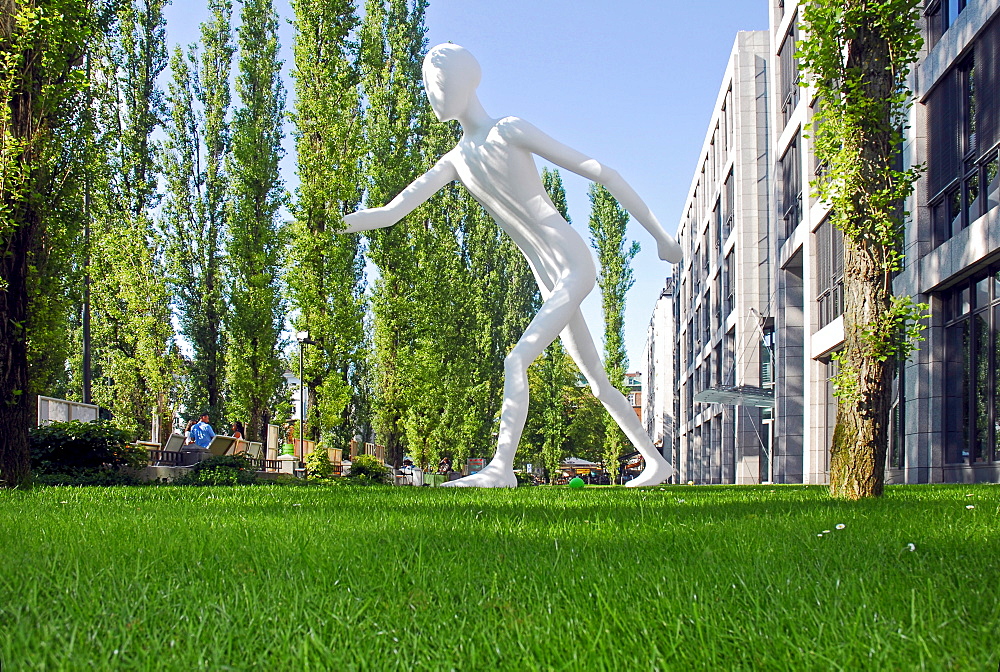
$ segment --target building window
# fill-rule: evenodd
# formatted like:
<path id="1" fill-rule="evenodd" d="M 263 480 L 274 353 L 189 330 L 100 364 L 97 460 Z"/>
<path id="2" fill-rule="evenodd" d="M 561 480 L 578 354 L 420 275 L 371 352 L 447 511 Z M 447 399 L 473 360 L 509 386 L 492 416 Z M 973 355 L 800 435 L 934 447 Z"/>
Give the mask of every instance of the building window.
<path id="1" fill-rule="evenodd" d="M 705 294 L 701 309 L 703 324 L 702 322 L 703 334 L 703 343 L 707 345 L 711 340 L 711 317 L 712 313 L 711 306 L 711 291 L 709 288 Z"/>
<path id="2" fill-rule="evenodd" d="M 735 369 L 736 365 L 735 358 L 735 330 L 729 330 L 725 336 L 725 353 L 724 374 L 720 383 L 724 385 L 735 385 Z"/>
<path id="3" fill-rule="evenodd" d="M 734 297 L 732 269 L 732 264 L 733 254 L 731 251 L 724 259 L 722 275 L 724 303 L 723 308 L 723 315 L 727 316 L 734 310 Z"/>
<path id="4" fill-rule="evenodd" d="M 844 308 L 843 301 L 843 284 L 844 256 L 843 233 L 833 225 L 829 217 L 816 230 L 817 254 L 817 284 L 818 328 L 822 328 L 842 314 Z"/>
<path id="5" fill-rule="evenodd" d="M 905 466 L 905 417 L 904 413 L 905 403 L 903 399 L 905 363 L 901 361 L 893 379 L 893 401 L 890 411 L 890 420 L 891 424 L 889 440 L 888 461 L 890 468 L 902 470 Z"/>
<path id="6" fill-rule="evenodd" d="M 979 274 L 946 293 L 945 364 L 948 375 L 944 376 L 945 424 L 945 464 L 981 464 L 1000 461 L 1000 452 L 995 444 L 1000 438 L 1000 374 L 997 370 L 1000 365 L 1000 265 L 996 265 L 986 274 Z"/>
<path id="7" fill-rule="evenodd" d="M 796 16 L 791 21 L 792 27 L 779 49 L 780 103 L 781 125 L 782 129 L 788 122 L 799 100 L 799 77 L 795 55 L 797 36 Z"/>
<path id="8" fill-rule="evenodd" d="M 709 251 L 709 241 L 710 231 L 706 228 L 703 238 L 702 247 L 702 255 L 701 259 L 702 265 L 702 279 L 707 281 L 710 269 L 711 255 Z"/>
<path id="9" fill-rule="evenodd" d="M 779 162 L 780 197 L 779 202 L 781 217 L 781 240 L 787 239 L 798 224 L 802 215 L 802 202 L 801 169 L 799 157 L 799 139 L 797 135 L 791 143 Z"/>
<path id="10" fill-rule="evenodd" d="M 714 374 L 714 380 L 716 385 L 721 387 L 723 384 L 724 374 L 722 350 L 722 343 L 720 342 L 716 347 L 714 361 L 715 367 Z"/>
<path id="11" fill-rule="evenodd" d="M 713 307 L 716 315 L 716 324 L 720 329 L 724 324 L 723 301 L 724 295 L 720 288 L 723 273 L 718 273 L 714 279 L 713 284 L 714 289 L 713 294 L 715 302 Z"/>
<path id="12" fill-rule="evenodd" d="M 715 229 L 714 237 L 715 239 L 715 252 L 717 256 L 720 253 L 722 244 L 725 239 L 725 235 L 723 227 L 724 217 L 722 195 L 717 199 L 713 212 L 713 217 Z"/>
<path id="13" fill-rule="evenodd" d="M 1000 141 L 1000 60 L 1000 19 L 994 19 L 974 44 L 968 57 L 942 77 L 927 98 L 928 130 L 928 204 L 931 214 L 932 235 L 935 246 L 943 243 L 1000 203 L 1000 180 L 998 176 L 997 146 Z"/>
<path id="14" fill-rule="evenodd" d="M 760 386 L 765 389 L 773 389 L 775 384 L 774 355 L 775 336 L 773 327 L 766 327 L 763 333 L 763 337 L 760 343 L 759 355 L 760 373 Z"/>
<path id="15" fill-rule="evenodd" d="M 727 150 L 732 150 L 734 146 L 733 137 L 734 139 L 733 104 L 733 93 L 731 87 L 727 92 L 723 109 L 726 131 L 726 144 Z"/>
<path id="16" fill-rule="evenodd" d="M 732 168 L 726 177 L 722 194 L 722 242 L 728 239 L 733 227 L 735 199 L 734 194 L 734 176 Z"/>
<path id="17" fill-rule="evenodd" d="M 687 328 L 687 366 L 690 367 L 694 361 L 694 354 L 695 350 L 693 332 L 694 334 L 693 321 L 689 321 Z"/>
<path id="18" fill-rule="evenodd" d="M 931 49 L 946 31 L 957 19 L 959 14 L 968 5 L 968 0 L 932 0 L 926 3 L 924 14 L 926 20 L 928 45 Z"/>

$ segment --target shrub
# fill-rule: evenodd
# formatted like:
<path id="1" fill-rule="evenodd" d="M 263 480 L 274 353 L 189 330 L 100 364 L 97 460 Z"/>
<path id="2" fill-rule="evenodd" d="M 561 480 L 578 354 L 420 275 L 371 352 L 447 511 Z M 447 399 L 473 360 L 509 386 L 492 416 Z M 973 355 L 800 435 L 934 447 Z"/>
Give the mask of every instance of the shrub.
<path id="1" fill-rule="evenodd" d="M 333 465 L 330 460 L 327 449 L 320 444 L 316 446 L 315 450 L 305 457 L 305 465 L 307 476 L 313 478 L 330 478 L 333 474 Z"/>
<path id="2" fill-rule="evenodd" d="M 365 483 L 387 483 L 389 478 L 389 468 L 373 455 L 362 454 L 355 457 L 351 462 L 350 475 L 354 482 Z"/>
<path id="3" fill-rule="evenodd" d="M 75 420 L 66 422 L 55 422 L 30 430 L 29 437 L 32 468 L 37 474 L 80 474 L 84 472 L 118 471 L 125 467 L 142 467 L 147 464 L 148 456 L 145 449 L 129 445 L 131 438 L 130 434 L 107 421 L 85 422 Z"/>
<path id="4" fill-rule="evenodd" d="M 527 472 L 519 471 L 515 473 L 516 480 L 518 487 L 525 486 L 531 486 L 535 485 L 535 480 L 533 475 Z"/>
<path id="5" fill-rule="evenodd" d="M 193 465 L 185 475 L 174 482 L 181 485 L 195 485 L 199 486 L 251 484 L 256 481 L 256 475 L 247 457 L 243 454 L 214 456 Z"/>
<path id="6" fill-rule="evenodd" d="M 149 482 L 126 470 L 94 469 L 82 469 L 67 473 L 39 473 L 33 476 L 34 483 L 39 485 L 60 486 L 98 486 L 143 485 Z"/>

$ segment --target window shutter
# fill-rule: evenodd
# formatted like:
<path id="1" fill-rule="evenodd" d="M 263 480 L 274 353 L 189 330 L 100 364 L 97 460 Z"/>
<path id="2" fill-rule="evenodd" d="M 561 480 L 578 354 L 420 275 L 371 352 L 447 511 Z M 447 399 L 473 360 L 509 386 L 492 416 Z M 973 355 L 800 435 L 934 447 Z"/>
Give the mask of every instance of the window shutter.
<path id="1" fill-rule="evenodd" d="M 960 71 L 953 69 L 944 76 L 931 93 L 927 102 L 929 145 L 928 168 L 928 194 L 931 199 L 961 173 L 961 141 L 962 125 L 960 105 L 961 89 Z"/>
<path id="2" fill-rule="evenodd" d="M 977 83 L 977 124 L 978 146 L 987 151 L 1000 141 L 1000 19 L 994 19 L 988 25 L 977 42 L 975 48 Z"/>

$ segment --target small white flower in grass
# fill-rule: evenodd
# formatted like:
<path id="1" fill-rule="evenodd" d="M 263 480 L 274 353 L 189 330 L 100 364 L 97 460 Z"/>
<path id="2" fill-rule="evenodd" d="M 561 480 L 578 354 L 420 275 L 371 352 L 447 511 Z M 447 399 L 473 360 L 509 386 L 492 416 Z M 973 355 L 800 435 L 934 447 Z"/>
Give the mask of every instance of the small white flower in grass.
<path id="1" fill-rule="evenodd" d="M 969 497 L 975 496 L 973 494 L 973 493 L 969 493 L 964 496 Z"/>
<path id="2" fill-rule="evenodd" d="M 912 552 L 916 550 L 916 547 L 914 543 L 908 543 L 906 547 L 908 551 Z"/>
<path id="3" fill-rule="evenodd" d="M 302 505 L 300 503 L 296 503 L 291 506 L 298 507 Z"/>
<path id="4" fill-rule="evenodd" d="M 825 530 L 824 529 L 823 534 L 828 534 L 832 531 L 830 530 Z"/>
<path id="5" fill-rule="evenodd" d="M 835 529 L 840 530 L 844 529 L 846 526 L 847 525 L 840 523 L 842 524 L 837 524 L 835 527 Z"/>
<path id="6" fill-rule="evenodd" d="M 694 483 L 694 481 L 693 480 L 689 480 L 687 483 L 687 485 L 693 485 Z"/>
<path id="7" fill-rule="evenodd" d="M 966 508 L 971 510 L 975 508 L 975 506 L 970 504 L 971 505 L 966 505 Z"/>
<path id="8" fill-rule="evenodd" d="M 817 533 L 817 537 L 822 537 L 824 536 L 823 533 Z"/>

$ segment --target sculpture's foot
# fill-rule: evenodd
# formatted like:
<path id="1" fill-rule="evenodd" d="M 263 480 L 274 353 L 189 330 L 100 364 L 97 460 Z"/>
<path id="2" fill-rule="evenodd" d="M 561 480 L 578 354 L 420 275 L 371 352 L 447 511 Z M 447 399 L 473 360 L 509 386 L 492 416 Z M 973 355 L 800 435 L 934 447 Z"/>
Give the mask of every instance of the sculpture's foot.
<path id="1" fill-rule="evenodd" d="M 442 484 L 442 487 L 473 487 L 496 488 L 513 488 L 517 487 L 516 477 L 512 469 L 504 469 L 491 463 L 478 473 Z"/>
<path id="2" fill-rule="evenodd" d="M 646 466 L 639 476 L 626 483 L 626 487 L 637 487 L 657 485 L 667 480 L 674 472 L 673 468 L 659 453 L 655 453 L 655 458 L 651 460 L 646 458 Z"/>

